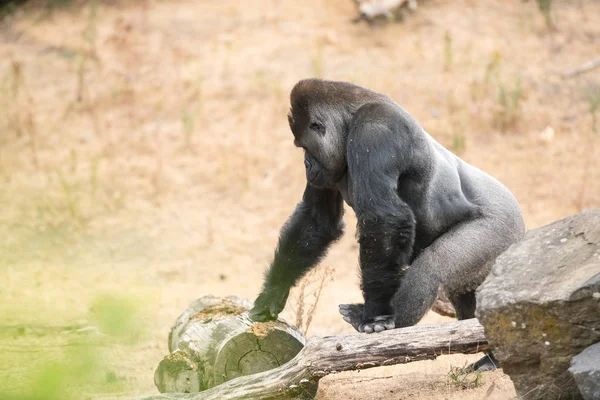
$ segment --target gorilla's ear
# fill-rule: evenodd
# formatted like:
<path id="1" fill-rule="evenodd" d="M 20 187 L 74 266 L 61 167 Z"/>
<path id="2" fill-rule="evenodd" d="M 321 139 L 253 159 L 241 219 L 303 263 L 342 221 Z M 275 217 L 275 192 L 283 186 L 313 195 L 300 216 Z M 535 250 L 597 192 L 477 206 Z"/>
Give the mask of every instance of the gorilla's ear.
<path id="1" fill-rule="evenodd" d="M 290 129 L 293 131 L 294 129 L 294 123 L 293 112 L 291 108 L 287 116 Z"/>

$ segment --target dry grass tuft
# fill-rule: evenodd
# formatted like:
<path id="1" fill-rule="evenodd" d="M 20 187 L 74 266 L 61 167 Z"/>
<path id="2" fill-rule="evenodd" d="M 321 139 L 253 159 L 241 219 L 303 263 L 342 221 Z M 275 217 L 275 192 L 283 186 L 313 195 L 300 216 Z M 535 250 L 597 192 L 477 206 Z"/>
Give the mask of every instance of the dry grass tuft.
<path id="1" fill-rule="evenodd" d="M 328 283 L 333 282 L 335 273 L 335 269 L 327 265 L 321 264 L 307 273 L 296 287 L 291 297 L 294 303 L 293 308 L 295 315 L 295 326 L 299 329 L 306 335 L 311 323 L 323 289 Z"/>
<path id="2" fill-rule="evenodd" d="M 463 389 L 471 389 L 479 387 L 483 385 L 483 380 L 482 373 L 478 371 L 468 371 L 465 369 L 466 365 L 462 367 L 451 366 L 448 375 L 448 380 L 450 384 L 458 388 Z"/>

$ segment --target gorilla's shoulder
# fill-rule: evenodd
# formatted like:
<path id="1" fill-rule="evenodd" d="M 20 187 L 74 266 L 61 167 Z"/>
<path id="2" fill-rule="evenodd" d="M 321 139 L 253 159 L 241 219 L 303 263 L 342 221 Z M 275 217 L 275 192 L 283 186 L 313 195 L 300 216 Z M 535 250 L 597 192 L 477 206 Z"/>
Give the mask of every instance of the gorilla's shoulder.
<path id="1" fill-rule="evenodd" d="M 390 131 L 398 133 L 399 131 L 415 133 L 421 131 L 421 127 L 415 119 L 399 105 L 393 102 L 380 101 L 382 102 L 372 102 L 362 105 L 354 114 L 351 125 L 355 129 L 363 129 L 369 126 L 374 127 L 378 125 L 380 130 Z"/>
<path id="2" fill-rule="evenodd" d="M 397 104 L 390 102 L 370 102 L 365 104 L 364 104 L 358 108 L 354 115 L 355 121 L 367 120 L 371 120 L 383 118 L 391 118 L 398 117 L 402 110 Z"/>

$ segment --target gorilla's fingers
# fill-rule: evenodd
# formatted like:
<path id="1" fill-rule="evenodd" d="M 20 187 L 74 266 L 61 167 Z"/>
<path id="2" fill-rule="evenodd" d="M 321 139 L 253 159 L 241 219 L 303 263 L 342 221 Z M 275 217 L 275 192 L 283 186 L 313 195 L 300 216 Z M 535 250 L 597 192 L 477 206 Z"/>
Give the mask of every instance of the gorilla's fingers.
<path id="1" fill-rule="evenodd" d="M 380 332 L 385 330 L 386 329 L 384 325 L 380 323 L 375 323 L 374 326 L 374 331 L 376 332 Z"/>
<path id="2" fill-rule="evenodd" d="M 251 310 L 249 314 L 250 319 L 257 322 L 264 322 L 268 320 L 268 319 L 264 312 L 258 312 L 254 310 Z"/>
<path id="3" fill-rule="evenodd" d="M 387 330 L 390 330 L 395 328 L 395 323 L 393 318 L 391 318 L 387 320 L 384 325 Z"/>
<path id="4" fill-rule="evenodd" d="M 268 318 L 274 320 L 278 318 L 278 314 L 277 305 L 272 304 L 269 308 L 270 318 Z"/>
<path id="5" fill-rule="evenodd" d="M 366 324 L 362 326 L 363 332 L 368 333 L 372 333 L 374 331 L 373 324 Z"/>

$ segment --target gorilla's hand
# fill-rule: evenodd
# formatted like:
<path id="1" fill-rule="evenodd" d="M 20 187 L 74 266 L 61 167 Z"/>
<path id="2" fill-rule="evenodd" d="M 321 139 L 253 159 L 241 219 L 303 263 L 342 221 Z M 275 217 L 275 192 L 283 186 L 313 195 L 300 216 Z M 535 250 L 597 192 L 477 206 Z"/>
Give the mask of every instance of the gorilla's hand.
<path id="1" fill-rule="evenodd" d="M 277 319 L 278 315 L 284 308 L 289 294 L 289 288 L 287 289 L 276 287 L 268 287 L 263 290 L 254 302 L 254 305 L 249 314 L 250 319 L 260 322 Z"/>
<path id="2" fill-rule="evenodd" d="M 365 321 L 363 318 L 364 304 L 339 304 L 339 311 L 345 321 L 351 324 L 357 331 L 366 333 L 379 332 L 386 330 L 395 329 L 395 324 L 393 315 L 386 315 L 376 316 L 369 320 Z"/>

